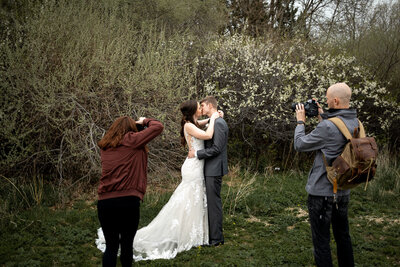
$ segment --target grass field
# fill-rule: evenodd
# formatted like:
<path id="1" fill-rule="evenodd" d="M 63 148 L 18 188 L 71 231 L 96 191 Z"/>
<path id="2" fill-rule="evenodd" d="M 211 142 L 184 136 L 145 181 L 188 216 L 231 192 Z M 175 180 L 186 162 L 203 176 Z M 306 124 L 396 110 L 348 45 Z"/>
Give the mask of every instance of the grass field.
<path id="1" fill-rule="evenodd" d="M 224 232 L 226 241 L 225 245 L 214 248 L 195 247 L 189 251 L 181 253 L 173 260 L 160 260 L 134 263 L 138 265 L 167 266 L 313 266 L 312 246 L 306 204 L 307 195 L 304 189 L 307 175 L 294 172 L 257 174 L 232 167 L 229 175 L 224 178 L 222 195 L 224 206 Z M 61 208 L 43 205 L 33 207 L 10 216 L 7 221 L 2 223 L 0 234 L 0 266 L 100 266 L 102 253 L 95 247 L 96 230 L 99 226 L 96 209 L 96 196 L 93 189 L 93 193 L 83 195 L 69 204 Z M 381 171 L 365 192 L 362 185 L 352 191 L 349 212 L 350 226 L 356 266 L 400 266 L 400 211 L 398 207 L 400 197 L 398 188 L 400 179 L 398 168 Z M 147 225 L 168 200 L 179 180 L 178 175 L 165 185 L 150 185 L 141 209 L 140 227 Z M 332 251 L 335 265 L 337 266 L 335 244 L 332 237 Z"/>

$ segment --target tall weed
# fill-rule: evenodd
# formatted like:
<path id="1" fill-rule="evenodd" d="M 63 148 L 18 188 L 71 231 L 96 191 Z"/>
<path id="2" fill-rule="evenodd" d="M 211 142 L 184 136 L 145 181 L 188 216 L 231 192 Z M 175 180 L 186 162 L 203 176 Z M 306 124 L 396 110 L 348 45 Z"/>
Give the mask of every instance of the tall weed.
<path id="1" fill-rule="evenodd" d="M 226 182 L 225 182 L 228 186 L 228 190 L 225 196 L 223 203 L 224 210 L 226 210 L 228 215 L 234 215 L 237 209 L 237 205 L 241 202 L 245 202 L 247 197 L 253 192 L 255 188 L 253 185 L 256 180 L 258 174 L 250 172 L 248 169 L 241 171 L 239 165 L 236 165 L 230 168 L 230 174 L 225 178 Z"/>
<path id="2" fill-rule="evenodd" d="M 394 200 L 399 200 L 398 198 L 400 194 L 400 167 L 398 164 L 398 154 L 392 152 L 385 146 L 379 153 L 377 161 L 377 170 L 376 174 L 374 178 L 368 186 L 368 192 L 374 201 L 381 201 L 390 202 Z"/>

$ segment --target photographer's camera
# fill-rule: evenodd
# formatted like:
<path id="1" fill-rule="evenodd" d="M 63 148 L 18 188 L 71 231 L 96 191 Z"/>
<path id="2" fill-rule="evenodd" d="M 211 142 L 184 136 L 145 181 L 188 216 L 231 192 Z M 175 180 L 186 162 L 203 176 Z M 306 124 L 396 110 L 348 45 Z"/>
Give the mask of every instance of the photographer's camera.
<path id="1" fill-rule="evenodd" d="M 310 99 L 303 103 L 300 103 L 304 105 L 305 113 L 307 117 L 315 117 L 319 115 L 317 102 L 315 100 L 311 99 Z M 299 103 L 293 103 L 291 107 L 293 111 L 296 111 L 296 105 Z"/>

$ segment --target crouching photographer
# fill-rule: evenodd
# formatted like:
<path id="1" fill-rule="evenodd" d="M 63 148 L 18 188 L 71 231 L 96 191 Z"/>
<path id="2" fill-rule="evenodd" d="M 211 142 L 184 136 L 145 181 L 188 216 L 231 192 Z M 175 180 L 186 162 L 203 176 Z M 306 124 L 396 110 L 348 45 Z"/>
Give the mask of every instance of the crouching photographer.
<path id="1" fill-rule="evenodd" d="M 332 266 L 332 260 L 330 248 L 330 225 L 332 224 L 333 233 L 336 242 L 338 262 L 339 266 L 354 266 L 354 260 L 351 240 L 349 232 L 348 213 L 348 207 L 350 195 L 350 190 L 338 190 L 334 199 L 333 184 L 328 180 L 324 159 L 329 165 L 341 154 L 347 142 L 347 140 L 336 126 L 327 118 L 338 117 L 343 121 L 350 132 L 358 126 L 358 122 L 356 110 L 350 109 L 351 88 L 344 83 L 337 83 L 328 88 L 326 95 L 326 101 L 329 109 L 325 114 L 317 102 L 320 121 L 316 128 L 306 135 L 305 131 L 306 113 L 303 104 L 297 104 L 295 109 L 297 120 L 297 125 L 294 136 L 294 149 L 300 152 L 304 152 L 317 151 L 311 171 L 309 173 L 306 189 L 308 193 L 308 208 L 314 251 L 314 258 L 317 266 Z"/>

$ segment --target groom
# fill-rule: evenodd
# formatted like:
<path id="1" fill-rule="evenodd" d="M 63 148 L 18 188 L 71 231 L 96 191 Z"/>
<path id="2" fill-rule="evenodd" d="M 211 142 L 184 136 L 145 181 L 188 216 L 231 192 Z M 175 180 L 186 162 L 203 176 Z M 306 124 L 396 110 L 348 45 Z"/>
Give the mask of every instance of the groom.
<path id="1" fill-rule="evenodd" d="M 220 193 L 221 191 L 222 177 L 228 173 L 227 150 L 228 132 L 228 128 L 227 124 L 223 118 L 219 117 L 215 121 L 213 139 L 205 141 L 205 149 L 189 152 L 189 157 L 198 157 L 198 159 L 205 159 L 205 165 L 204 170 L 206 189 L 208 213 L 209 231 L 209 244 L 212 246 L 224 245 L 224 241 L 222 224 L 223 220 L 222 215 L 222 203 Z M 207 115 L 209 118 L 215 112 L 217 112 L 217 101 L 213 96 L 209 96 L 200 101 L 203 115 Z"/>

